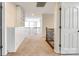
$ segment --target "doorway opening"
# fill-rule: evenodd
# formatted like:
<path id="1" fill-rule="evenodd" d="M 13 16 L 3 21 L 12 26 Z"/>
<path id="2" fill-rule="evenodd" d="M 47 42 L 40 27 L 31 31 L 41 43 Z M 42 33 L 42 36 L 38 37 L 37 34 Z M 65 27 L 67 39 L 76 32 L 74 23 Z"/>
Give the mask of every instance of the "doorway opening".
<path id="1" fill-rule="evenodd" d="M 24 2 L 18 3 L 20 2 L 8 3 L 6 1 L 6 5 L 5 7 L 7 8 L 4 8 L 6 13 L 5 16 L 7 17 L 4 19 L 9 21 L 6 21 L 6 32 L 7 32 L 6 34 L 7 40 L 5 40 L 7 43 L 7 47 L 6 44 L 4 45 L 8 48 L 6 48 L 7 55 L 60 55 L 56 53 L 60 53 L 59 48 L 59 3 L 57 2 L 47 2 L 45 6 L 40 8 L 41 7 L 36 7 L 37 2 Z M 49 40 L 50 38 L 51 42 L 52 40 L 51 47 L 50 44 L 47 43 L 46 39 Z M 51 48 L 52 45 L 55 48 Z M 5 9 L 8 8 L 7 10 Z M 10 19 L 11 17 L 11 21 Z M 47 32 L 46 30 L 47 28 Z M 53 32 L 52 30 L 53 28 Z M 13 10 L 10 10 L 11 9 Z M 8 11 L 9 10 L 11 11 Z"/>
<path id="2" fill-rule="evenodd" d="M 42 27 L 41 22 L 42 24 L 41 20 L 42 20 L 40 16 L 39 17 L 35 16 L 34 17 L 32 16 L 28 16 L 30 17 L 26 17 L 25 22 L 25 26 L 27 29 L 27 33 L 28 31 L 27 35 L 31 36 L 40 34 L 42 29 Z"/>

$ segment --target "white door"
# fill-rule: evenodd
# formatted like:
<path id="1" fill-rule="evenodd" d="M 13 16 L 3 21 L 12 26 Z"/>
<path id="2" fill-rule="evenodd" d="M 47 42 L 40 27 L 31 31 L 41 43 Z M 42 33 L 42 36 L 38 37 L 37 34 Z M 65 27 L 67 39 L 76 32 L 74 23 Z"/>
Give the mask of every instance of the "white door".
<path id="1" fill-rule="evenodd" d="M 61 6 L 61 54 L 78 54 L 79 52 L 79 3 L 75 2 L 74 3 L 70 2 L 72 3 L 62 3 Z"/>

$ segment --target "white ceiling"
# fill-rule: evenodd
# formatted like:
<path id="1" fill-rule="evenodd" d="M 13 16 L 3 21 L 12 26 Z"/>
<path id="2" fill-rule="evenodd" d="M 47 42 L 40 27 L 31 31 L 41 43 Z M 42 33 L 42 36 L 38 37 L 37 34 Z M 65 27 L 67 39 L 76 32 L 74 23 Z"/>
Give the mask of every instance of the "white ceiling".
<path id="1" fill-rule="evenodd" d="M 46 7 L 36 7 L 36 2 L 17 2 L 14 4 L 19 5 L 23 8 L 26 13 L 32 13 L 45 14 L 53 14 L 55 7 L 56 3 L 54 2 L 47 2 L 45 6 Z"/>

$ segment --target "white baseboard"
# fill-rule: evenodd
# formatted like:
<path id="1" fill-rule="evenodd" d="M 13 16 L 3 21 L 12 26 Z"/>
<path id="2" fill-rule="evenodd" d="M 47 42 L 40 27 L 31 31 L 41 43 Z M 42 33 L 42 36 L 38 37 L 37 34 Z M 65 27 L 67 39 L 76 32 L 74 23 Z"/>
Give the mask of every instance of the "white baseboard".
<path id="1" fill-rule="evenodd" d="M 54 52 L 59 53 L 60 53 L 59 50 L 54 49 Z"/>
<path id="2" fill-rule="evenodd" d="M 14 52 L 16 52 L 19 47 L 24 40 L 25 38 L 22 40 L 21 40 L 15 48 Z"/>
<path id="3" fill-rule="evenodd" d="M 7 51 L 9 52 L 16 52 L 16 49 L 12 50 Z"/>
<path id="4" fill-rule="evenodd" d="M 78 53 L 76 48 L 61 48 L 61 54 L 77 54 Z"/>
<path id="5" fill-rule="evenodd" d="M 2 56 L 6 56 L 8 52 L 6 51 L 2 51 Z"/>
<path id="6" fill-rule="evenodd" d="M 16 52 L 19 47 L 23 41 L 22 39 L 19 44 L 16 46 L 14 50 L 10 50 L 7 52 Z"/>

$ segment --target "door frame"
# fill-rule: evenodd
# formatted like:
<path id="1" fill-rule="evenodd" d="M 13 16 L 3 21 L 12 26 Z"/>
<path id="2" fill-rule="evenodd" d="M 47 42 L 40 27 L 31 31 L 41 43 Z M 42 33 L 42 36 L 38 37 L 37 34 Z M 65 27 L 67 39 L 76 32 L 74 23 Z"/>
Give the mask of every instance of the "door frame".
<path id="1" fill-rule="evenodd" d="M 60 21 L 59 28 L 60 32 L 59 30 L 60 34 L 59 32 L 60 36 L 59 45 L 59 50 L 61 54 L 61 5 L 59 9 L 60 15 Z"/>
<path id="2" fill-rule="evenodd" d="M 7 35 L 6 37 L 7 32 L 6 27 L 5 14 L 5 9 L 6 11 L 5 7 L 6 3 L 4 2 L 2 2 L 2 47 L 3 45 L 2 52 L 2 56 L 8 55 L 7 54 Z"/>
<path id="3" fill-rule="evenodd" d="M 1 57 L 2 55 L 2 22 L 1 24 L 1 44 L 0 48 L 1 52 Z M 0 4 L 1 4 L 0 7 L 2 9 L 2 1 Z M 2 15 L 2 10 L 1 11 L 1 17 Z M 1 20 L 2 21 L 2 17 Z"/>

